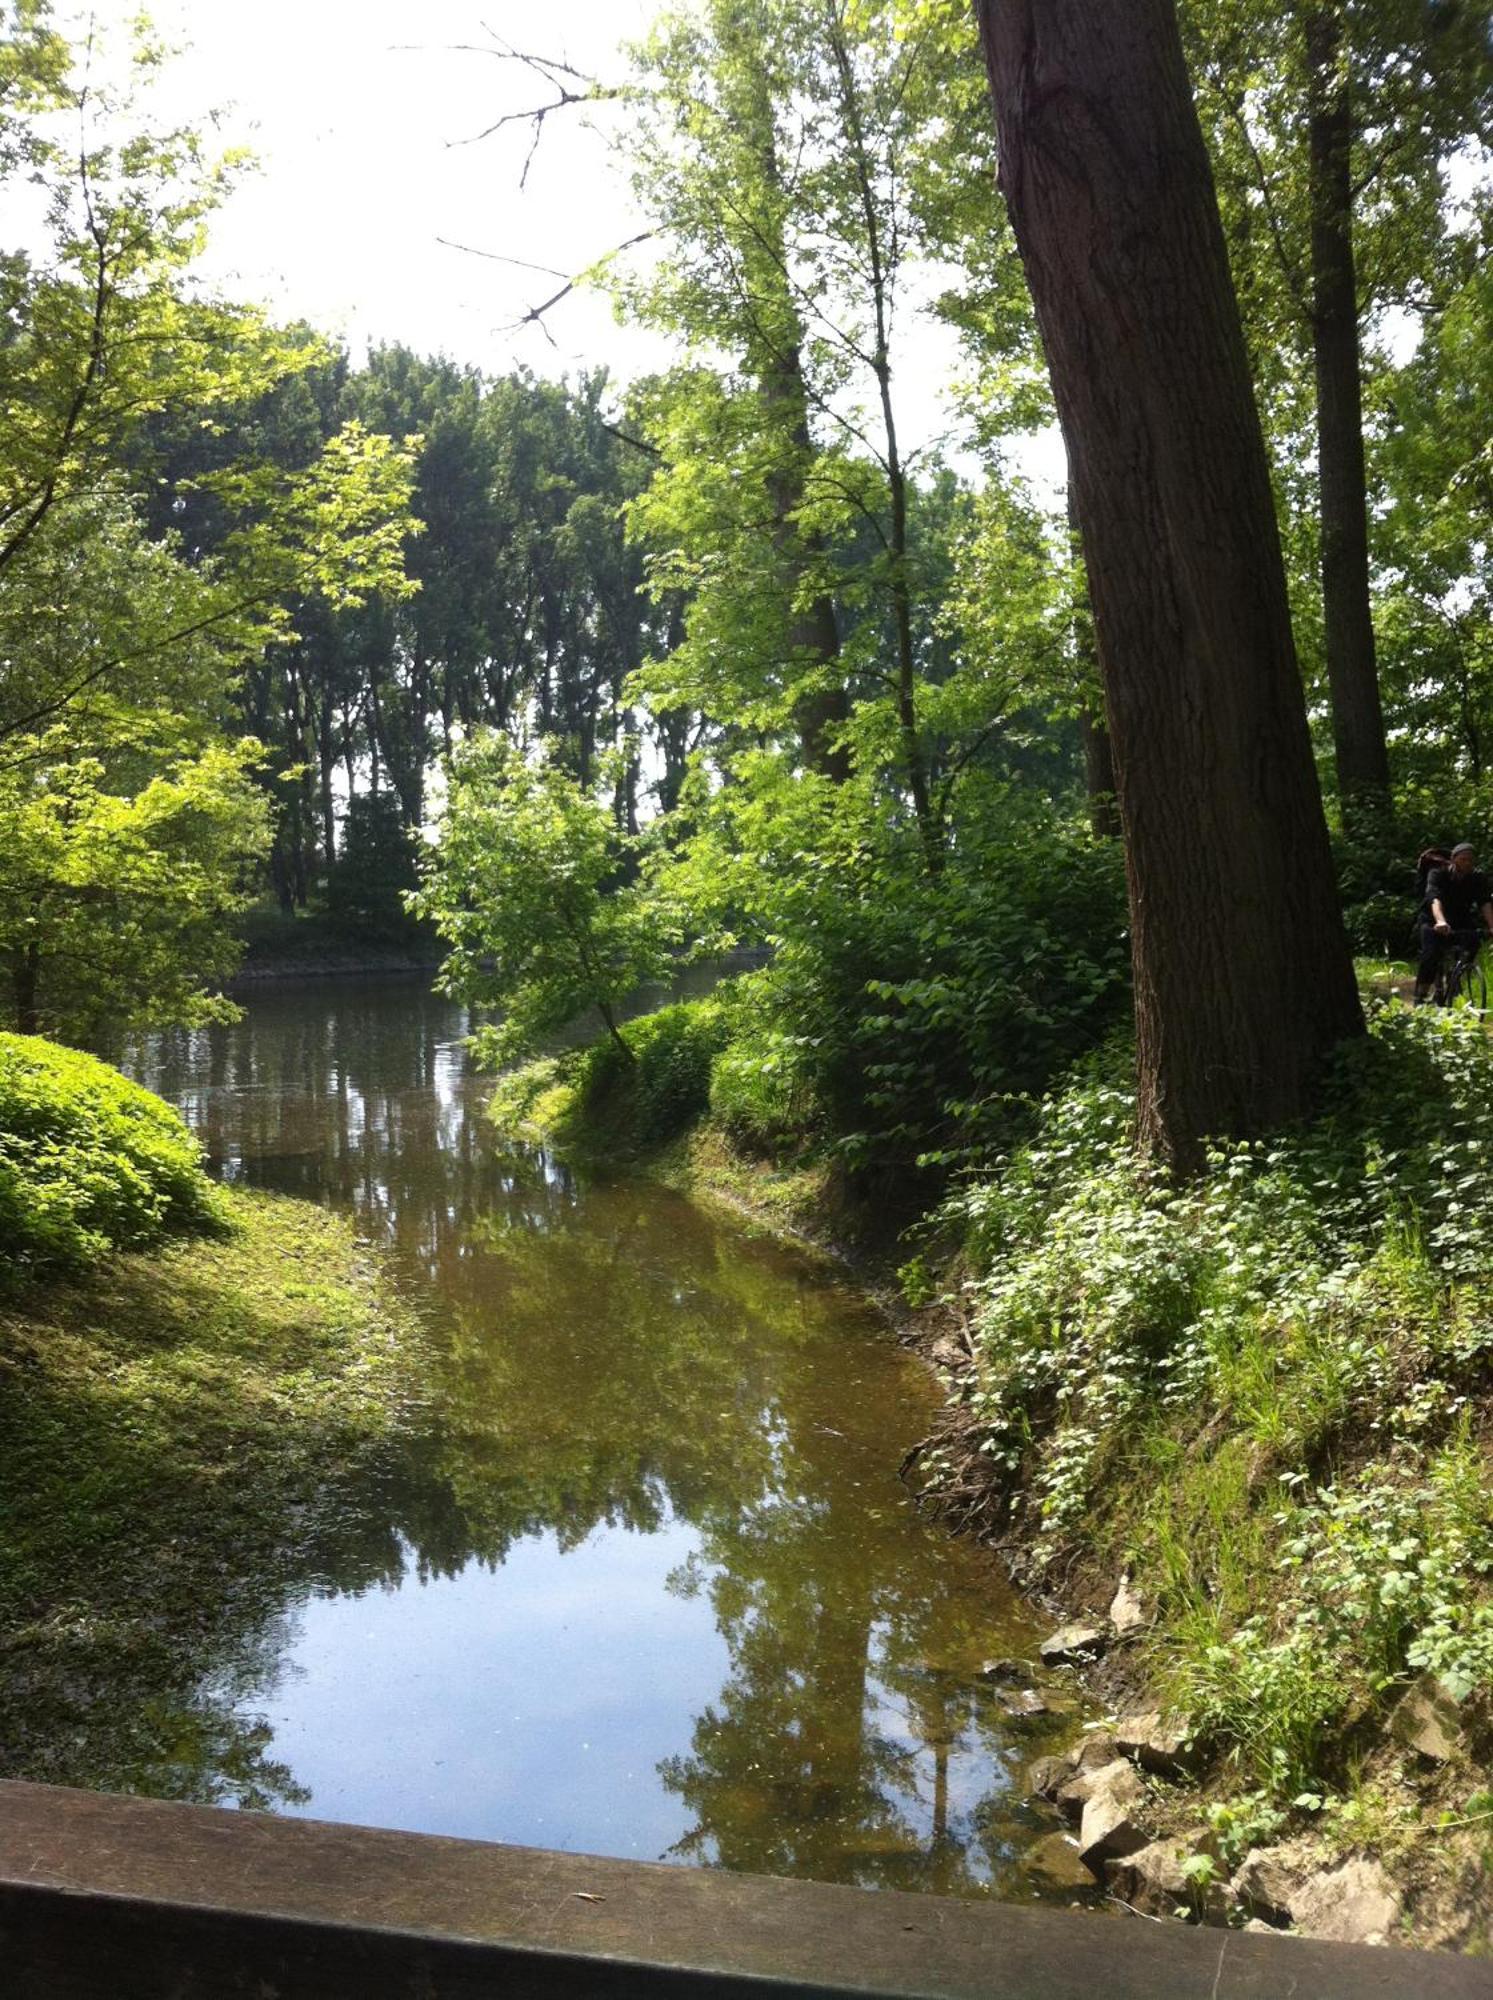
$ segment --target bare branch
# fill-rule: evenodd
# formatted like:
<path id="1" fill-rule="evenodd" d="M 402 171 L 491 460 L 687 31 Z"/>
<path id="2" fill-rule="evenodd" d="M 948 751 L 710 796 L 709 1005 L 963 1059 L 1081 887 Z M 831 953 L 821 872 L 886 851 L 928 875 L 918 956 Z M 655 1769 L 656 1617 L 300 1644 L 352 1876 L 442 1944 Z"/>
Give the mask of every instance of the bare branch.
<path id="1" fill-rule="evenodd" d="M 547 266 L 501 253 L 494 252 L 438 236 L 436 240 L 438 244 L 462 253 L 559 278 L 566 278 L 568 274 L 559 268 Z"/>
<path id="2" fill-rule="evenodd" d="M 515 63 L 539 77 L 556 95 L 548 102 L 502 114 L 487 127 L 467 138 L 448 142 L 449 149 L 481 143 L 513 124 L 528 124 L 533 128 L 518 183 L 520 190 L 524 189 L 548 117 L 558 110 L 616 100 L 623 95 L 621 86 L 607 85 L 561 59 L 545 57 L 517 49 L 484 23 L 492 46 L 462 44 L 450 45 L 466 52 L 486 54 L 505 62 Z"/>
<path id="3" fill-rule="evenodd" d="M 545 322 L 545 315 L 584 282 L 585 272 L 567 278 L 559 290 L 499 330 L 509 334 L 531 324 L 538 325 L 552 346 L 557 346 Z M 627 250 L 651 238 L 655 232 L 648 230 L 639 233 L 621 243 L 594 261 L 600 263 L 620 255 Z M 564 276 L 563 272 L 496 253 L 473 251 L 476 255 L 538 271 L 547 271 L 549 275 Z M 462 250 L 468 246 L 450 245 Z"/>

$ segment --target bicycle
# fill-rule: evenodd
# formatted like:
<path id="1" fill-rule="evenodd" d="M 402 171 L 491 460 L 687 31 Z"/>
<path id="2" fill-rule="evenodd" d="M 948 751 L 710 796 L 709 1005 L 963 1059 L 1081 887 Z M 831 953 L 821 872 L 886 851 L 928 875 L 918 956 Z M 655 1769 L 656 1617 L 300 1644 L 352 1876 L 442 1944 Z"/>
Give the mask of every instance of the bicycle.
<path id="1" fill-rule="evenodd" d="M 1432 997 L 1437 1006 L 1450 1007 L 1460 1000 L 1480 1014 L 1488 1011 L 1488 982 L 1480 950 L 1476 943 L 1470 948 L 1459 942 L 1451 942 L 1443 953 L 1437 970 Z"/>

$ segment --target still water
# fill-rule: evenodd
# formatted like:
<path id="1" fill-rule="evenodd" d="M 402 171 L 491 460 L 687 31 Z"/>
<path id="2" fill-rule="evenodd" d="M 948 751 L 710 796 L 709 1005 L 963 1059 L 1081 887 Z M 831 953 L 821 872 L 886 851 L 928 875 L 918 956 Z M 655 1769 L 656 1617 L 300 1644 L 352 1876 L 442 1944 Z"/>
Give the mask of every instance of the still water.
<path id="1" fill-rule="evenodd" d="M 347 1209 L 388 1256 L 426 1331 L 421 1396 L 405 1441 L 359 1502 L 357 1531 L 335 1537 L 248 1654 L 204 1693 L 255 1746 L 256 1804 L 342 1821 L 910 1889 L 1031 1897 L 1057 1889 L 1025 1856 L 1051 1825 L 1020 1799 L 1020 1770 L 1055 1723 L 1013 1720 L 978 1671 L 990 1656 L 1030 1650 L 1033 1637 L 989 1557 L 924 1525 L 895 1476 L 900 1457 L 931 1419 L 935 1389 L 859 1298 L 811 1261 L 637 1178 L 580 1180 L 551 1159 L 498 1153 L 465 1054 L 463 1012 L 415 984 L 345 982 L 262 993 L 237 1027 L 153 1039 L 135 1072 L 185 1112 L 223 1176 Z"/>

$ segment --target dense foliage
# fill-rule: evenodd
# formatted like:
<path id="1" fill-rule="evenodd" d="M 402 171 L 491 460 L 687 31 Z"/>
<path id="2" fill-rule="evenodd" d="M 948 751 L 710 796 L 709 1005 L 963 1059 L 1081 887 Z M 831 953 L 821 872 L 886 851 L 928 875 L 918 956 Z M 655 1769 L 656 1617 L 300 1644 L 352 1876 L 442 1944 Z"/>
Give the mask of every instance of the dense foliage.
<path id="1" fill-rule="evenodd" d="M 1093 1063 L 1087 1080 L 1046 1103 L 1038 1132 L 995 1177 L 974 1184 L 951 1204 L 979 1273 L 969 1288 L 974 1357 L 961 1398 L 1039 1566 L 1082 1552 L 1142 1576 L 1162 1601 L 1161 1666 L 1198 1731 L 1233 1751 L 1243 1776 L 1284 1800 L 1341 1774 L 1347 1729 L 1386 1707 L 1416 1671 L 1430 1670 L 1460 1699 L 1493 1679 L 1493 1506 L 1479 1417 L 1493 1345 L 1484 1281 L 1492 1248 L 1493 1051 L 1478 1019 L 1386 1008 L 1330 1078 L 1323 1118 L 1273 1141 L 1217 1150 L 1204 1177 L 1185 1184 L 1137 1161 L 1130 1145 L 1132 1101 L 1120 1047 Z"/>
<path id="2" fill-rule="evenodd" d="M 174 1110 L 94 1057 L 59 1048 L 35 1037 L 0 1034 L 0 1278 L 25 1270 L 81 1266 L 111 1250 L 145 1248 L 167 1234 L 210 1226 L 219 1215 L 215 1191 L 206 1176 L 197 1143 Z"/>
<path id="3" fill-rule="evenodd" d="M 483 1011 L 475 1046 L 504 1077 L 497 1106 L 624 1158 L 709 1124 L 755 1166 L 810 1172 L 895 1223 L 943 1203 L 933 1241 L 970 1260 L 963 1421 L 987 1467 L 975 1511 L 1008 1508 L 1033 1564 L 1142 1569 L 1162 1604 L 1156 1663 L 1199 1729 L 1233 1755 L 1262 1833 L 1333 1779 L 1408 1675 L 1431 1672 L 1459 1697 L 1493 1684 L 1493 1530 L 1484 1433 L 1493 1059 L 1479 1030 L 1389 1009 L 1323 1074 L 1316 1120 L 1208 1151 L 1190 1179 L 1136 1156 L 1130 924 L 1175 891 L 1167 942 L 1230 989 L 1198 1071 L 1219 1074 L 1246 1039 L 1216 1029 L 1299 992 L 1260 969 L 1300 912 L 1242 894 L 1227 839 L 1137 862 L 1136 814 L 1177 800 L 1125 781 L 1122 721 L 1069 509 L 1033 475 L 1054 410 L 1020 258 L 998 202 L 985 66 L 968 0 L 702 0 L 666 5 L 611 79 L 516 55 L 560 94 L 528 116 L 550 145 L 563 107 L 605 99 L 642 226 L 589 276 L 670 353 L 650 379 L 496 373 L 392 345 L 356 357 L 204 285 L 199 251 L 240 166 L 150 111 L 159 52 L 140 31 L 134 93 L 107 89 L 35 0 L 0 5 L 0 175 L 34 222 L 0 246 L 0 1004 L 21 1035 L 0 1037 L 0 1268 L 76 1267 L 214 1217 L 194 1147 L 162 1105 L 43 1036 L 104 1049 L 130 1028 L 221 1020 L 252 894 L 360 940 L 442 937 L 445 986 Z M 1265 437 L 1252 545 L 1291 611 L 1275 682 L 1321 834 L 1300 716 L 1308 717 L 1349 936 L 1366 953 L 1409 948 L 1417 851 L 1465 837 L 1493 850 L 1493 198 L 1493 6 L 1425 0 L 1177 0 L 1244 328 L 1229 341 L 1243 405 L 1245 345 Z M 1110 399 L 1156 427 L 1103 497 L 1164 553 L 1139 498 L 1172 414 L 1122 389 Z M 701 999 L 629 1018 L 661 980 L 741 946 L 754 965 Z M 1198 650 L 1214 598 L 1196 578 L 1133 597 Z M 1229 700 L 1153 705 L 1199 724 L 1185 778 L 1207 792 Z M 1289 731 L 1240 729 L 1247 790 Z M 1139 1010 L 1159 1006 L 1143 957 Z"/>

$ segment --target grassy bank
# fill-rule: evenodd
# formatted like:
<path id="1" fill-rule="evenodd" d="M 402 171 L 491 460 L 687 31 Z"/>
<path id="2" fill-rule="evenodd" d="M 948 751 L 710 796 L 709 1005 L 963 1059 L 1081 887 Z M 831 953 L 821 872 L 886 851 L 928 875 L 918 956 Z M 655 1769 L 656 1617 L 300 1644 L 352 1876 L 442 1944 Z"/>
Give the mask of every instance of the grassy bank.
<path id="1" fill-rule="evenodd" d="M 232 1714 L 234 1674 L 252 1659 L 291 1590 L 315 1569 L 316 1550 L 341 1532 L 345 1490 L 395 1426 L 404 1390 L 408 1332 L 350 1224 L 301 1203 L 231 1193 L 222 1197 L 216 1233 L 111 1256 L 69 1275 L 14 1279 L 0 1298 L 0 1765 L 6 1775 L 264 1804 L 292 1794 L 287 1775 L 266 1762 L 258 1732 Z"/>
<path id="2" fill-rule="evenodd" d="M 1179 1185 L 1133 1156 L 1127 1062 L 1122 1050 L 1045 1105 L 1033 1140 L 947 1205 L 942 1223 L 962 1244 L 968 1361 L 953 1377 L 950 1425 L 925 1453 L 922 1477 L 957 1519 L 1003 1541 L 1024 1583 L 1100 1619 L 1123 1574 L 1146 1606 L 1148 1628 L 1102 1670 L 1118 1698 L 1158 1701 L 1185 1720 L 1199 1766 L 1193 1784 L 1153 1788 L 1155 1824 L 1176 1828 L 1205 1809 L 1225 1866 L 1251 1846 L 1294 1840 L 1320 1855 L 1373 1853 L 1398 1879 L 1415 1932 L 1487 1948 L 1492 1914 L 1481 1887 L 1493 1852 L 1493 1291 L 1493 1047 L 1477 1019 L 1386 1007 L 1328 1078 L 1320 1117 L 1274 1142 L 1218 1149 L 1201 1179 Z"/>

